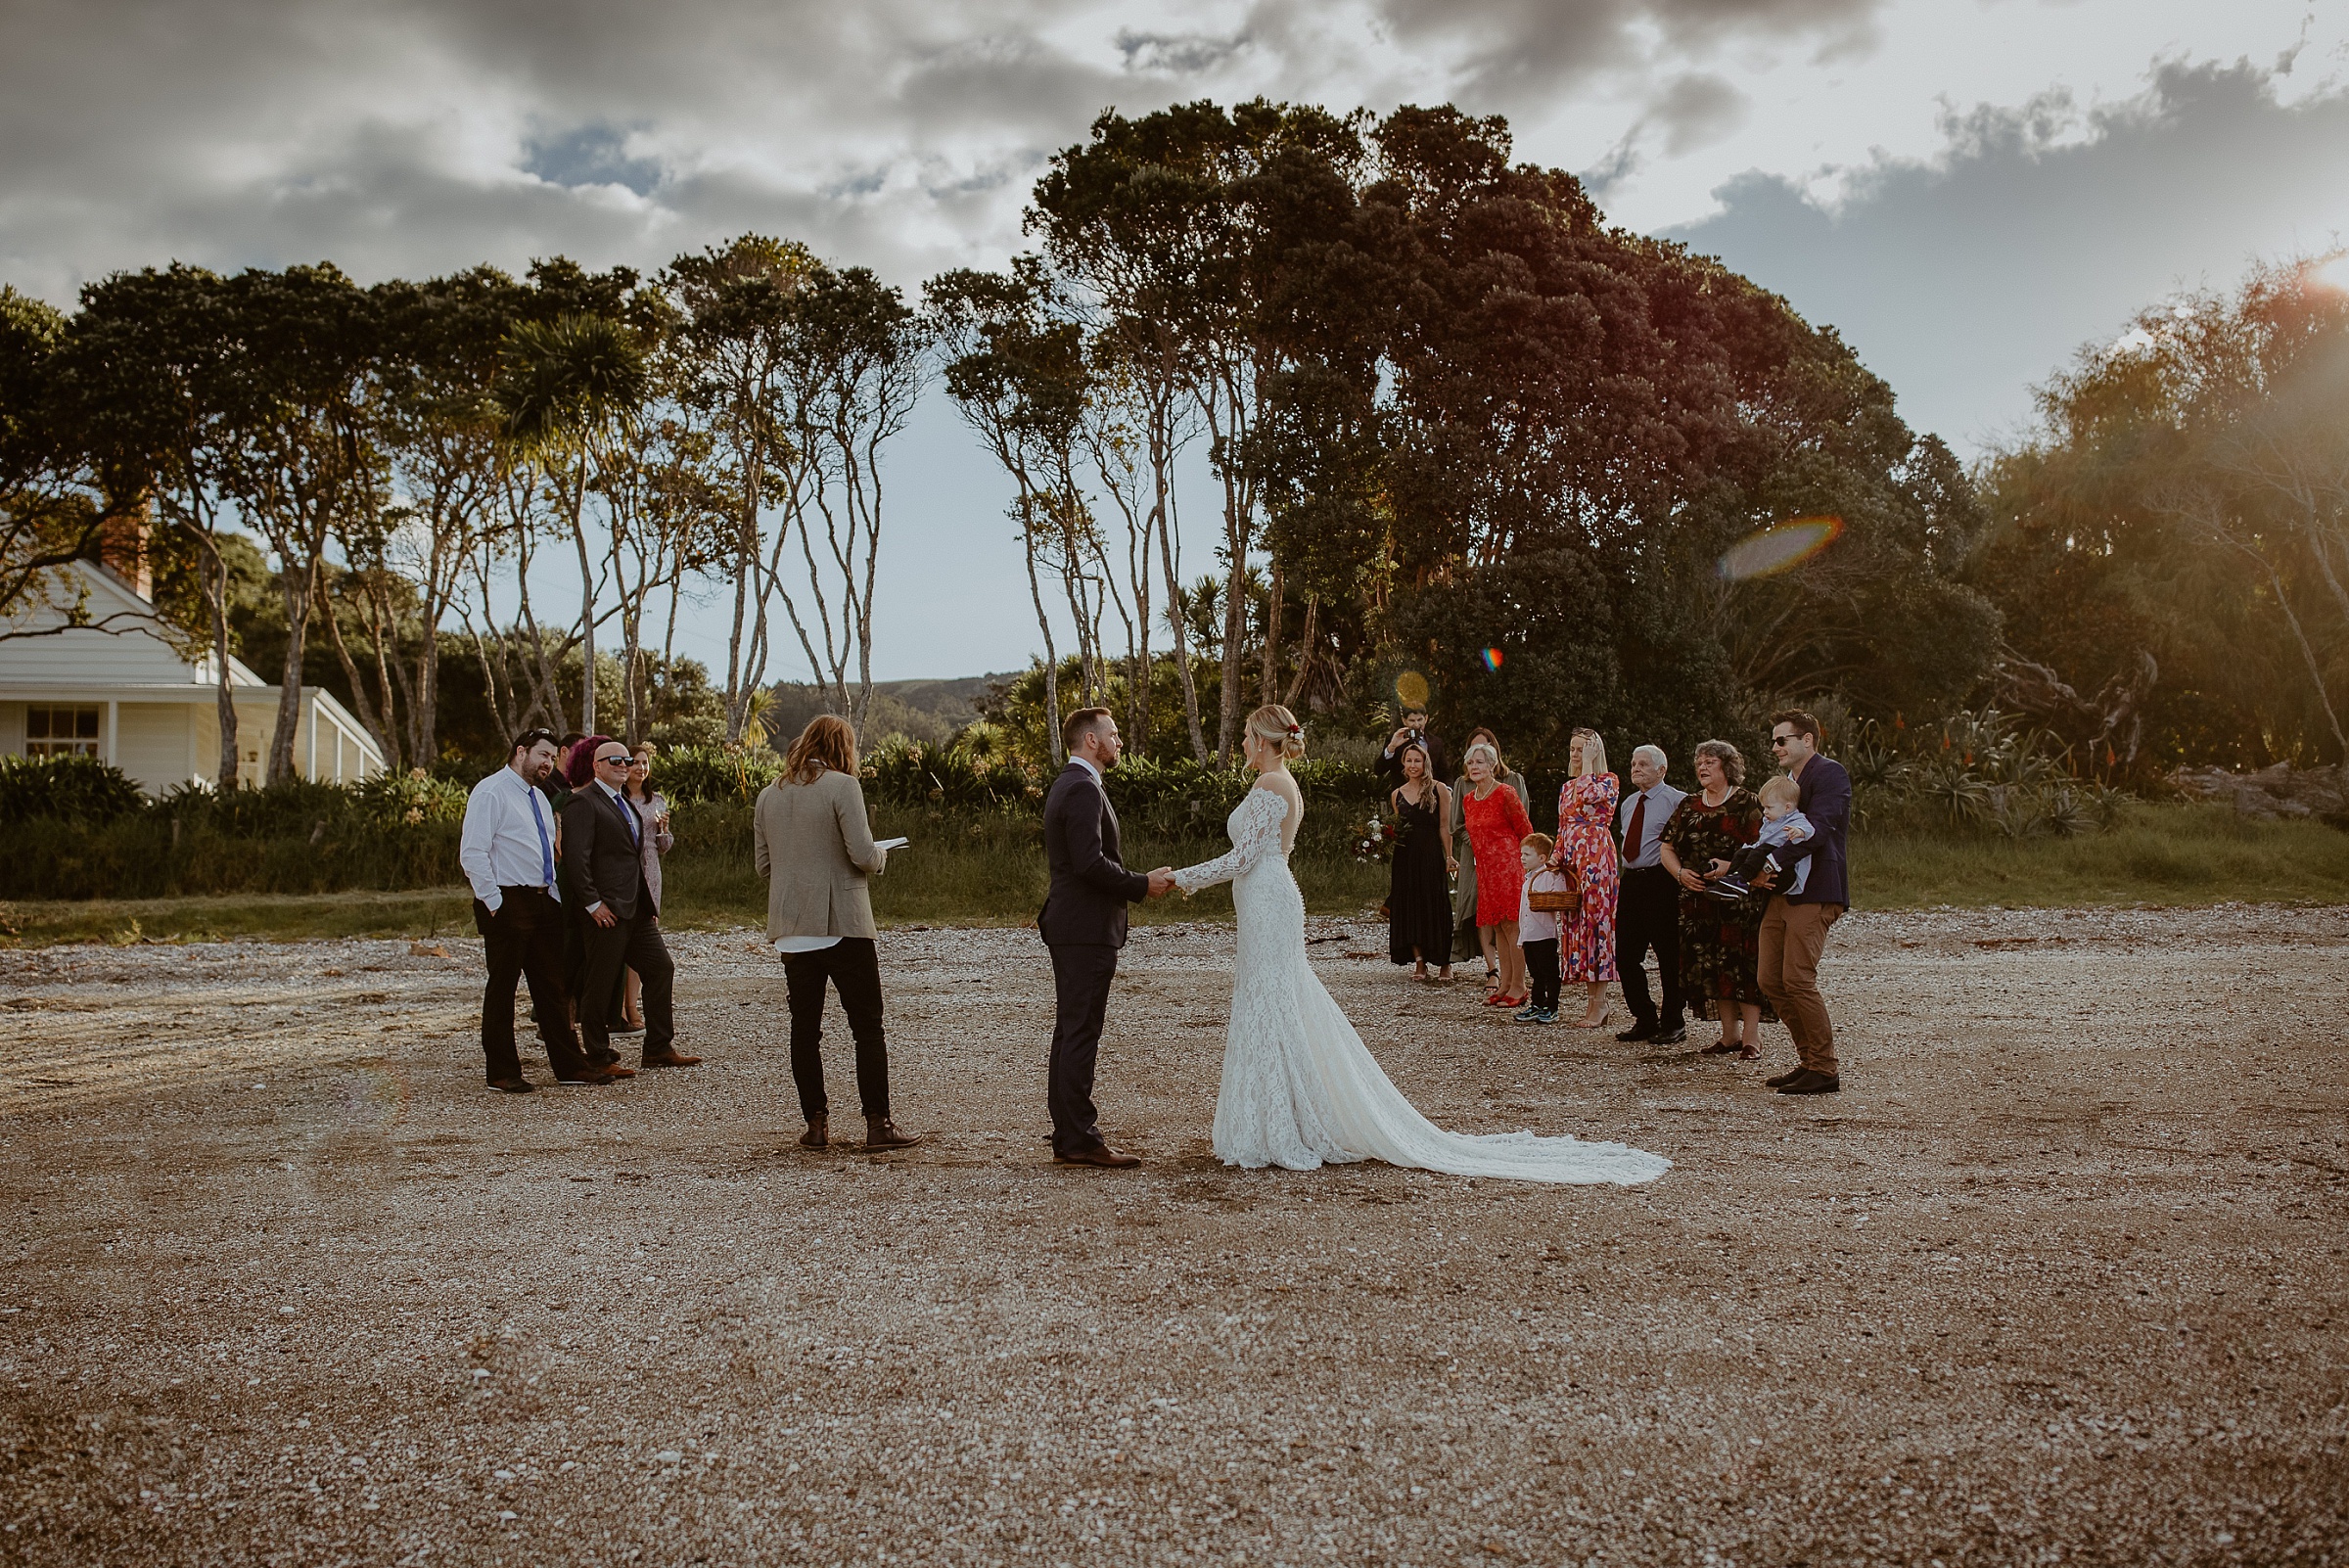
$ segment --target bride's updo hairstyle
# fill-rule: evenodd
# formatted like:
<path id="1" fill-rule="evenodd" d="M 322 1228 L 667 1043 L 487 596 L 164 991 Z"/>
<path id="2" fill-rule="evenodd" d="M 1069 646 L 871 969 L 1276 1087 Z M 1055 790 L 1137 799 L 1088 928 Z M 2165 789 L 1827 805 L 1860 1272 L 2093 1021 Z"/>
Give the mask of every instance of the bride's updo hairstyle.
<path id="1" fill-rule="evenodd" d="M 1260 708 L 1250 715 L 1247 723 L 1248 733 L 1279 745 L 1286 760 L 1293 761 L 1303 758 L 1306 752 L 1306 741 L 1304 732 L 1291 711 L 1281 705 L 1267 705 Z"/>

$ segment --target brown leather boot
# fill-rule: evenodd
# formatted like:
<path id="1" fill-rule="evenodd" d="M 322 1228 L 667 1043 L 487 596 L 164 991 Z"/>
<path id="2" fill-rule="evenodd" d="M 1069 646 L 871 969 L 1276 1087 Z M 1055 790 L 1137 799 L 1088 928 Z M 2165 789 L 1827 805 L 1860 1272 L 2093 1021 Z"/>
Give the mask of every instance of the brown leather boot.
<path id="1" fill-rule="evenodd" d="M 899 1130 L 889 1117 L 866 1117 L 867 1133 L 864 1143 L 866 1149 L 895 1149 L 914 1146 L 921 1142 L 920 1136 L 906 1133 Z"/>
<path id="2" fill-rule="evenodd" d="M 826 1147 L 828 1143 L 828 1117 L 819 1116 L 809 1119 L 806 1130 L 799 1140 L 802 1146 L 813 1149 Z"/>

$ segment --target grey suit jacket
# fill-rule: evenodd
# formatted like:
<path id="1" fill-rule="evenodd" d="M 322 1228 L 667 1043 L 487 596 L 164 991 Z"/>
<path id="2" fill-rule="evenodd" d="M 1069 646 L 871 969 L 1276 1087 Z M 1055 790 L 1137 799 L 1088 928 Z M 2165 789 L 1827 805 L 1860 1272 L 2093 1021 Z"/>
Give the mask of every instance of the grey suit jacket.
<path id="1" fill-rule="evenodd" d="M 874 939 L 878 934 L 871 907 L 868 876 L 883 870 L 887 853 L 875 846 L 859 782 L 853 777 L 827 769 L 804 786 L 779 779 L 761 792 L 755 806 L 755 867 L 769 880 L 768 938 L 828 937 Z"/>

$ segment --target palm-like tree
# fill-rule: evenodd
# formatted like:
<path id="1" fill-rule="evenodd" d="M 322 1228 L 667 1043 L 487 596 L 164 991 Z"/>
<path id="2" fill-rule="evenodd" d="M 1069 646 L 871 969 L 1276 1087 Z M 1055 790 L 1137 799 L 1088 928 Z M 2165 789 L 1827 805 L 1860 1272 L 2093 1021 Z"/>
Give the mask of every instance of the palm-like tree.
<path id="1" fill-rule="evenodd" d="M 644 349 L 630 328 L 607 316 L 568 313 L 551 322 L 524 322 L 511 329 L 504 340 L 496 397 L 503 436 L 515 457 L 546 473 L 565 511 L 581 569 L 583 671 L 580 729 L 596 733 L 595 576 L 583 525 L 583 506 L 591 466 L 599 479 L 607 475 L 624 448 L 627 427 L 647 398 L 649 376 Z"/>

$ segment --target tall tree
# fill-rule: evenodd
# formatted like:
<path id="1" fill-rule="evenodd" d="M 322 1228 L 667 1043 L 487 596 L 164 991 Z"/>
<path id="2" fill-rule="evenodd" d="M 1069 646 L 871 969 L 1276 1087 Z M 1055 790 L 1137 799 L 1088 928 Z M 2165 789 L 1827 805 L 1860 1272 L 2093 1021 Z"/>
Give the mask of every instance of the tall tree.
<path id="1" fill-rule="evenodd" d="M 225 292 L 236 342 L 235 373 L 248 392 L 224 481 L 242 522 L 260 532 L 274 551 L 287 639 L 266 776 L 272 784 L 297 777 L 296 744 L 301 714 L 307 637 L 332 532 L 340 519 L 380 505 L 385 467 L 375 438 L 374 375 L 379 349 L 379 317 L 372 300 L 336 267 L 325 263 L 274 272 L 250 270 L 227 282 Z"/>
<path id="2" fill-rule="evenodd" d="M 1020 528 L 1032 602 L 1042 641 L 1046 734 L 1055 766 L 1062 761 L 1059 657 L 1039 578 L 1039 563 L 1056 569 L 1080 638 L 1080 668 L 1086 681 L 1085 702 L 1093 701 L 1098 665 L 1092 638 L 1098 614 L 1080 585 L 1091 562 L 1081 534 L 1089 538 L 1091 526 L 1075 479 L 1076 454 L 1085 427 L 1092 392 L 1082 326 L 1056 310 L 1055 293 L 1036 257 L 1022 256 L 1005 275 L 957 270 L 931 281 L 926 291 L 929 307 L 941 325 L 945 388 L 966 420 L 1015 484 L 1011 517 Z"/>
<path id="3" fill-rule="evenodd" d="M 218 749 L 217 788 L 232 791 L 241 780 L 239 723 L 233 693 L 232 636 L 228 611 L 230 569 L 222 548 L 221 506 L 254 389 L 238 348 L 235 313 L 226 285 L 211 272 L 175 263 L 167 269 L 118 273 L 85 288 L 66 354 L 62 395 L 119 493 L 152 495 L 162 523 L 191 544 L 197 556 L 198 592 L 213 687 Z"/>
<path id="4" fill-rule="evenodd" d="M 2344 702 L 2349 699 L 2349 296 L 2327 281 L 2320 262 L 2256 268 L 2233 296 L 2188 292 L 2145 309 L 2116 343 L 2089 346 L 2040 390 L 2041 429 L 1986 465 L 1989 493 L 2001 526 L 1975 572 L 2008 616 L 2014 697 L 2048 696 L 2099 716 L 2117 706 L 2135 707 L 2129 732 L 2143 731 L 2148 765 L 2204 758 L 2244 765 L 2342 758 Z M 2157 668 L 2159 680 L 2141 693 L 2144 667 Z"/>
<path id="5" fill-rule="evenodd" d="M 1223 193 L 1201 149 L 1221 145 L 1225 122 L 1221 111 L 1202 103 L 1134 121 L 1109 112 L 1094 121 L 1087 144 L 1062 150 L 1036 187 L 1027 226 L 1043 237 L 1046 254 L 1056 271 L 1083 290 L 1094 316 L 1096 362 L 1130 397 L 1150 475 L 1150 528 L 1160 542 L 1162 571 L 1173 602 L 1168 615 L 1189 738 L 1197 761 L 1209 760 L 1176 562 L 1174 523 L 1177 457 L 1192 436 L 1200 381 L 1193 351 L 1205 296 L 1229 260 L 1228 232 L 1219 220 Z"/>
<path id="6" fill-rule="evenodd" d="M 524 320 L 512 326 L 503 344 L 498 399 L 505 434 L 518 454 L 546 475 L 577 558 L 582 604 L 578 625 L 583 664 L 578 728 L 591 735 L 597 731 L 596 628 L 602 585 L 585 517 L 586 495 L 599 477 L 616 484 L 628 438 L 626 426 L 638 415 L 649 386 L 644 350 L 637 333 L 613 316 L 567 313 L 550 322 Z"/>
<path id="7" fill-rule="evenodd" d="M 807 478 L 796 524 L 806 588 L 785 587 L 780 572 L 772 582 L 827 703 L 853 723 L 862 725 L 871 698 L 871 632 L 880 544 L 885 516 L 882 448 L 904 428 L 920 392 L 934 326 L 867 269 L 818 267 L 792 301 L 791 441 L 805 456 Z"/>
<path id="8" fill-rule="evenodd" d="M 484 266 L 420 284 L 389 283 L 374 290 L 384 318 L 380 437 L 390 461 L 393 495 L 379 530 L 381 567 L 414 583 L 416 642 L 411 672 L 400 684 L 408 691 L 406 752 L 427 766 L 440 754 L 438 722 L 442 623 L 451 612 L 478 542 L 495 524 L 497 491 L 506 455 L 501 445 L 495 393 L 498 349 L 519 306 L 521 290 L 508 275 Z"/>
<path id="9" fill-rule="evenodd" d="M 64 603 L 62 569 L 87 553 L 96 542 L 105 515 L 96 498 L 104 482 L 92 470 L 84 423 L 64 405 L 72 389 L 66 318 L 47 304 L 0 285 L 0 641 L 88 623 L 87 609 Z M 126 497 L 136 498 L 145 480 L 134 462 L 128 471 Z M 62 619 L 32 617 L 43 607 L 68 611 Z"/>
<path id="10" fill-rule="evenodd" d="M 762 688 L 770 649 L 768 586 L 777 576 L 780 553 L 812 479 L 808 451 L 798 441 L 794 391 L 806 385 L 798 370 L 800 296 L 821 269 L 812 253 L 798 243 L 748 233 L 721 247 L 675 258 L 659 281 L 681 318 L 672 346 L 677 398 L 706 422 L 725 462 L 708 493 L 730 498 L 730 528 L 719 563 L 730 580 L 731 602 L 725 690 L 727 739 L 740 742 L 756 693 Z"/>

